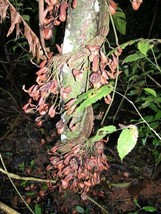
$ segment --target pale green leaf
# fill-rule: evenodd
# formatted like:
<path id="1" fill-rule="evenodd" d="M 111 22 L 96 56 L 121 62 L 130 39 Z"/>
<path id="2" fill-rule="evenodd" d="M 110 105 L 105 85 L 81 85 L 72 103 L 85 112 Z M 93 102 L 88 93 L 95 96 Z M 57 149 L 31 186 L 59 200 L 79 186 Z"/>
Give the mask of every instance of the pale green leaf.
<path id="1" fill-rule="evenodd" d="M 158 96 L 156 94 L 156 91 L 154 89 L 150 88 L 144 88 L 144 91 L 154 96 L 154 97 Z"/>
<path id="2" fill-rule="evenodd" d="M 117 149 L 119 154 L 119 156 L 121 160 L 122 161 L 125 156 L 134 148 L 137 142 L 138 136 L 138 131 L 136 126 L 134 125 L 129 125 L 128 127 L 123 130 L 122 131 L 118 139 L 117 145 Z"/>
<path id="3" fill-rule="evenodd" d="M 138 60 L 143 59 L 145 56 L 139 52 L 137 52 L 128 56 L 124 59 L 123 63 L 134 62 Z"/>
<path id="4" fill-rule="evenodd" d="M 156 208 L 152 206 L 146 206 L 142 207 L 142 210 L 149 212 L 153 212 L 156 211 Z"/>
<path id="5" fill-rule="evenodd" d="M 41 208 L 37 203 L 35 206 L 34 212 L 35 210 L 35 214 L 42 214 Z"/>
<path id="6" fill-rule="evenodd" d="M 113 88 L 106 85 L 102 86 L 101 88 L 97 89 L 92 89 L 87 92 L 86 92 L 79 96 L 77 100 L 74 104 L 75 105 L 79 104 L 80 102 L 80 106 L 77 107 L 76 113 L 83 110 L 85 108 L 96 102 L 106 96 L 112 92 Z"/>
<path id="7" fill-rule="evenodd" d="M 75 207 L 75 208 L 78 213 L 84 214 L 85 212 L 85 211 L 82 207 L 78 206 Z"/>
<path id="8" fill-rule="evenodd" d="M 126 31 L 126 18 L 125 14 L 122 10 L 122 9 L 118 7 L 116 12 L 113 16 L 113 20 L 116 28 L 121 34 L 125 35 Z"/>
<path id="9" fill-rule="evenodd" d="M 143 38 L 138 44 L 138 48 L 139 50 L 142 54 L 147 55 L 147 52 L 154 46 L 150 44 L 149 45 L 149 40 L 144 40 Z"/>
<path id="10" fill-rule="evenodd" d="M 112 133 L 116 131 L 116 127 L 112 125 L 108 125 L 110 126 L 106 126 L 102 128 L 101 128 L 97 131 L 96 135 L 90 138 L 89 137 L 88 143 L 91 143 L 96 142 L 102 139 L 107 135 Z"/>
<path id="11" fill-rule="evenodd" d="M 110 185 L 117 188 L 125 188 L 129 186 L 130 184 L 130 182 L 126 182 L 122 183 L 111 183 Z"/>
<path id="12" fill-rule="evenodd" d="M 155 116 L 154 119 L 154 120 L 158 120 L 161 119 L 161 111 L 158 111 Z"/>
<path id="13" fill-rule="evenodd" d="M 30 18 L 30 16 L 28 15 L 22 15 L 22 17 L 25 21 L 29 22 Z"/>

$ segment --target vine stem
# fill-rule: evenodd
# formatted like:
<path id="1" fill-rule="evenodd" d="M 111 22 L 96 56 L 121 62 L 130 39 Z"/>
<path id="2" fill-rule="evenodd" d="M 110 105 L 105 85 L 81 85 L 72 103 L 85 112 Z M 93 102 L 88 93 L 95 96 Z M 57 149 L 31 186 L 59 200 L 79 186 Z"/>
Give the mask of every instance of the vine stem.
<path id="1" fill-rule="evenodd" d="M 114 88 L 110 104 L 109 105 L 101 122 L 101 124 L 102 126 L 104 122 L 111 107 L 115 96 L 115 93 L 118 81 L 119 71 L 119 65 L 117 65 L 116 78 L 114 86 Z M 112 16 L 109 9 L 109 5 L 106 1 L 106 3 L 108 6 L 109 14 L 113 29 L 115 37 L 115 39 L 117 47 L 119 47 L 118 38 L 116 30 Z M 116 56 L 118 63 L 119 61 L 119 56 L 118 55 Z"/>
<path id="2" fill-rule="evenodd" d="M 99 204 L 93 199 L 88 196 L 87 195 L 87 199 L 93 203 L 100 208 L 103 212 L 103 213 L 108 214 L 110 213 L 103 207 Z"/>
<path id="3" fill-rule="evenodd" d="M 161 136 L 152 128 L 151 127 L 147 121 L 145 120 L 141 114 L 138 109 L 132 101 L 127 98 L 127 97 L 120 93 L 116 91 L 114 92 L 121 96 L 125 99 L 133 106 L 137 113 L 143 121 L 154 134 L 161 140 Z"/>
<path id="4" fill-rule="evenodd" d="M 0 203 L 0 210 L 3 210 L 5 213 L 10 214 L 22 214 L 18 212 L 12 208 L 1 202 Z"/>

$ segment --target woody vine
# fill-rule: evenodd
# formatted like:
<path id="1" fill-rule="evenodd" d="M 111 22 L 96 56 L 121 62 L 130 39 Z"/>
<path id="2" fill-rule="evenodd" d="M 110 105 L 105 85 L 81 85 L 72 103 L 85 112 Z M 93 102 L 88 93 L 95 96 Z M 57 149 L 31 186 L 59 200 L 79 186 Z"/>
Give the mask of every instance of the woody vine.
<path id="1" fill-rule="evenodd" d="M 23 90 L 28 93 L 30 97 L 27 104 L 24 105 L 23 110 L 27 113 L 36 112 L 40 115 L 35 119 L 37 125 L 41 126 L 46 115 L 52 118 L 60 114 L 60 119 L 56 124 L 57 131 L 61 138 L 52 149 L 48 151 L 50 163 L 47 167 L 47 171 L 51 172 L 51 178 L 57 179 L 57 184 L 52 188 L 59 187 L 60 191 L 67 188 L 72 190 L 81 192 L 83 197 L 89 190 L 93 186 L 100 183 L 102 171 L 109 168 L 108 162 L 104 152 L 103 138 L 117 129 L 113 126 L 105 127 L 96 132 L 96 136 L 93 131 L 94 119 L 92 104 L 103 98 L 107 105 L 110 105 L 113 100 L 113 95 L 117 82 L 118 76 L 121 72 L 119 69 L 119 57 L 122 52 L 122 48 L 118 45 L 108 57 L 103 50 L 103 46 L 109 31 L 109 23 L 117 9 L 117 4 L 112 0 L 92 0 L 88 1 L 76 0 L 71 1 L 63 0 L 39 0 L 39 16 L 40 38 L 38 38 L 14 7 L 8 0 L 0 0 L 0 19 L 1 23 L 6 17 L 8 9 L 10 9 L 11 24 L 7 36 L 9 36 L 16 29 L 16 37 L 22 34 L 26 37 L 32 54 L 34 59 L 37 59 L 38 67 L 36 83 L 27 89 L 23 85 Z M 57 45 L 59 54 L 56 54 L 46 48 L 45 41 L 52 38 L 53 29 L 63 22 L 66 22 L 65 34 L 62 46 Z M 136 127 L 129 125 L 127 130 L 134 131 L 134 144 L 136 143 L 138 135 Z M 136 11 L 140 7 L 142 0 L 132 0 L 132 6 Z M 111 80 L 116 80 L 116 84 L 111 83 Z M 51 189 L 51 183 L 48 184 Z"/>

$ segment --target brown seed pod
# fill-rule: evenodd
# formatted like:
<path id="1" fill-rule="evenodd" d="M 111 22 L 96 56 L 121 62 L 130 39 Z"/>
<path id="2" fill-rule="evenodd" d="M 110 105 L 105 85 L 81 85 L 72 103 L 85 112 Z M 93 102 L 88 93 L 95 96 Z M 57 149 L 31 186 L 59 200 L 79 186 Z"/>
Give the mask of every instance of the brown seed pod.
<path id="1" fill-rule="evenodd" d="M 134 0 L 130 3 L 132 3 L 132 6 L 134 10 L 138 10 L 140 7 L 141 3 L 143 3 L 143 0 Z"/>

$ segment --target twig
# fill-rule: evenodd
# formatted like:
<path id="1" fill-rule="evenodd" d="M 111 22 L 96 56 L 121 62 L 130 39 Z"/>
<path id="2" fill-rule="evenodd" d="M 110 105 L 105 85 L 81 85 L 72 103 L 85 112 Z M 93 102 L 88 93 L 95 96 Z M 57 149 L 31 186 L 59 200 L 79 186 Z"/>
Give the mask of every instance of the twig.
<path id="1" fill-rule="evenodd" d="M 17 188 L 8 174 L 7 175 L 11 183 L 19 196 L 26 206 L 30 211 L 32 214 L 35 214 L 31 208 L 29 206 L 20 193 Z M 7 174 L 8 172 L 5 165 L 1 154 L 0 155 L 0 159 L 3 166 L 6 172 Z"/>
<path id="2" fill-rule="evenodd" d="M 157 0 L 157 1 L 154 14 L 153 17 L 150 28 L 148 35 L 148 39 L 150 36 L 152 31 L 153 25 L 154 27 L 154 23 L 156 16 L 159 2 L 159 0 Z"/>
<path id="3" fill-rule="evenodd" d="M 43 179 L 32 177 L 25 177 L 14 174 L 4 170 L 1 168 L 0 167 L 0 172 L 1 172 L 5 174 L 11 178 L 14 179 L 19 180 L 32 181 L 41 182 L 45 182 L 56 183 L 56 181 L 54 180 Z"/>
<path id="4" fill-rule="evenodd" d="M 93 199 L 88 196 L 87 195 L 87 199 L 93 203 L 100 208 L 103 212 L 103 213 L 108 214 L 110 213 L 103 207 L 99 204 Z"/>
<path id="5" fill-rule="evenodd" d="M 12 208 L 11 208 L 5 204 L 1 202 L 0 203 L 0 210 L 3 210 L 5 213 L 10 214 L 21 214 L 15 210 Z"/>
<path id="6" fill-rule="evenodd" d="M 152 128 L 151 127 L 149 124 L 143 117 L 133 102 L 126 97 L 120 93 L 116 91 L 115 90 L 116 93 L 123 97 L 125 98 L 123 99 L 126 99 L 134 108 L 142 120 L 154 134 L 161 140 L 161 136 Z"/>
<path id="7" fill-rule="evenodd" d="M 152 77 L 148 74 L 146 74 L 158 87 L 161 88 L 161 84 L 158 82 Z"/>

